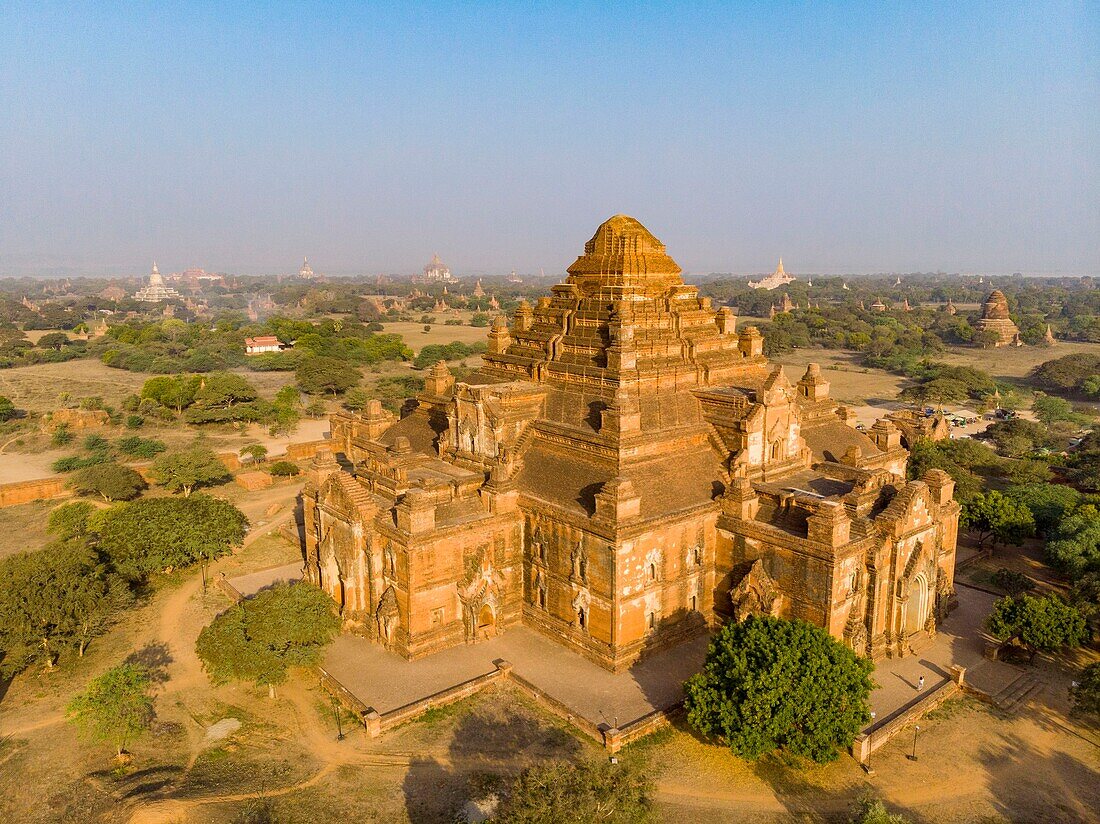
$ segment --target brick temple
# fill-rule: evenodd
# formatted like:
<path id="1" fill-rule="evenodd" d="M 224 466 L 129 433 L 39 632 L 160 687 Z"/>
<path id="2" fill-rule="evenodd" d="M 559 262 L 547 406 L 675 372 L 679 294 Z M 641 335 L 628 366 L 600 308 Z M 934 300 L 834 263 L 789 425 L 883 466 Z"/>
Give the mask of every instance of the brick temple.
<path id="1" fill-rule="evenodd" d="M 623 670 L 645 653 L 754 613 L 800 618 L 824 628 L 864 656 L 908 655 L 930 637 L 952 600 L 958 509 L 950 476 L 936 469 L 906 481 L 907 454 L 896 425 L 883 419 L 865 433 L 857 430 L 851 413 L 829 397 L 829 385 L 814 364 L 795 382 L 763 356 L 763 338 L 754 326 L 736 330 L 734 313 L 701 297 L 657 239 L 634 218 L 618 215 L 603 223 L 551 294 L 494 321 L 481 369 L 458 382 L 441 362 L 428 372 L 424 390 L 398 418 L 373 401 L 361 414 L 332 417 L 332 449 L 314 459 L 303 494 L 306 576 L 338 602 L 346 626 L 411 659 L 492 636 L 522 623 L 612 670 Z"/>

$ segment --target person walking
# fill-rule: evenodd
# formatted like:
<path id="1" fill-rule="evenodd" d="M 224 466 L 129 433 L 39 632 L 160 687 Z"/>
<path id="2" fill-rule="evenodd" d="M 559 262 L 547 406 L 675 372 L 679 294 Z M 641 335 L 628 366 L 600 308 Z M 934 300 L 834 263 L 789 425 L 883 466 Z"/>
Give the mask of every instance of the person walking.
<path id="1" fill-rule="evenodd" d="M 925 678 L 922 674 L 918 680 L 916 689 L 918 692 L 923 690 L 925 682 Z"/>

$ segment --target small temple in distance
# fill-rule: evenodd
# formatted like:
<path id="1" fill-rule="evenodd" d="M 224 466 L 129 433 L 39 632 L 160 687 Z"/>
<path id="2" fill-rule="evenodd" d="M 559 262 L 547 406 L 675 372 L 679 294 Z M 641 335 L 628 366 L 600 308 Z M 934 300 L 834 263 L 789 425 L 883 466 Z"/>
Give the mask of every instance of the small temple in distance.
<path id="1" fill-rule="evenodd" d="M 782 258 L 780 257 L 776 271 L 759 281 L 749 281 L 747 285 L 751 288 L 771 290 L 795 281 L 794 277 L 787 274 L 784 269 Z"/>
<path id="2" fill-rule="evenodd" d="M 829 397 L 829 381 L 813 363 L 795 383 L 763 355 L 763 335 L 752 325 L 738 331 L 735 316 L 683 282 L 680 269 L 659 240 L 634 218 L 619 214 L 601 224 L 551 293 L 493 320 L 482 368 L 458 381 L 442 361 L 427 371 L 424 390 L 397 417 L 374 399 L 359 413 L 333 416 L 331 447 L 314 458 L 302 493 L 305 577 L 337 601 L 345 626 L 410 659 L 526 626 L 612 671 L 623 671 L 642 656 L 753 614 L 799 618 L 821 627 L 861 655 L 877 658 L 912 654 L 929 640 L 952 604 L 959 507 L 950 475 L 935 469 L 908 481 L 900 428 L 884 418 L 862 433 L 849 410 Z"/>
<path id="3" fill-rule="evenodd" d="M 177 290 L 166 285 L 164 278 L 161 274 L 154 260 L 147 285 L 139 289 L 133 296 L 134 300 L 153 303 L 169 300 L 179 300 L 180 296 Z"/>
<path id="4" fill-rule="evenodd" d="M 995 347 L 1023 345 L 1018 328 L 1011 319 L 1007 298 L 1001 290 L 995 288 L 987 297 L 984 303 L 981 316 L 974 326 L 978 332 L 992 331 L 997 334 L 997 338 L 993 345 Z"/>

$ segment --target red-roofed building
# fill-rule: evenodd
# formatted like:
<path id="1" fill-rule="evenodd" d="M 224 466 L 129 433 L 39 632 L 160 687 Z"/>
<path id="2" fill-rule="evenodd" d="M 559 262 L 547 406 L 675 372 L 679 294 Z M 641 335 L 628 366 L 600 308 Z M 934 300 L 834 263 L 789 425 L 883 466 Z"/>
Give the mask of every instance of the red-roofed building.
<path id="1" fill-rule="evenodd" d="M 245 338 L 246 355 L 255 355 L 279 352 L 284 348 L 282 344 L 276 336 L 259 336 L 251 338 Z"/>

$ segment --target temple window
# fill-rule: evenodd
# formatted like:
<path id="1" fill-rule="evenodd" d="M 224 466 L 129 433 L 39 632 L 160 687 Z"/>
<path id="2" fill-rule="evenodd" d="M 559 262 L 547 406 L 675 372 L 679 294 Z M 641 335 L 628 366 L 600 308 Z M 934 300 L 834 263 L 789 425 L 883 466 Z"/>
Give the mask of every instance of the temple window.
<path id="1" fill-rule="evenodd" d="M 703 559 L 703 552 L 701 547 L 695 547 L 693 555 L 694 555 L 694 562 L 696 566 L 702 565 Z"/>
<path id="2" fill-rule="evenodd" d="M 693 612 L 697 611 L 697 596 L 691 595 L 689 603 L 689 611 Z"/>
<path id="3" fill-rule="evenodd" d="M 583 557 L 579 561 L 579 576 L 582 581 L 587 581 L 587 559 Z"/>
<path id="4" fill-rule="evenodd" d="M 651 632 L 655 631 L 657 624 L 657 618 L 655 612 L 649 612 L 646 617 L 646 623 L 647 631 Z"/>
<path id="5" fill-rule="evenodd" d="M 657 575 L 656 563 L 650 563 L 647 568 L 647 582 L 652 582 L 656 581 Z"/>
<path id="6" fill-rule="evenodd" d="M 577 609 L 577 616 L 578 626 L 583 630 L 587 630 L 587 617 L 585 609 L 582 607 Z"/>
<path id="7" fill-rule="evenodd" d="M 538 606 L 543 609 L 546 609 L 546 591 L 544 587 L 540 587 L 538 591 L 537 596 Z"/>

